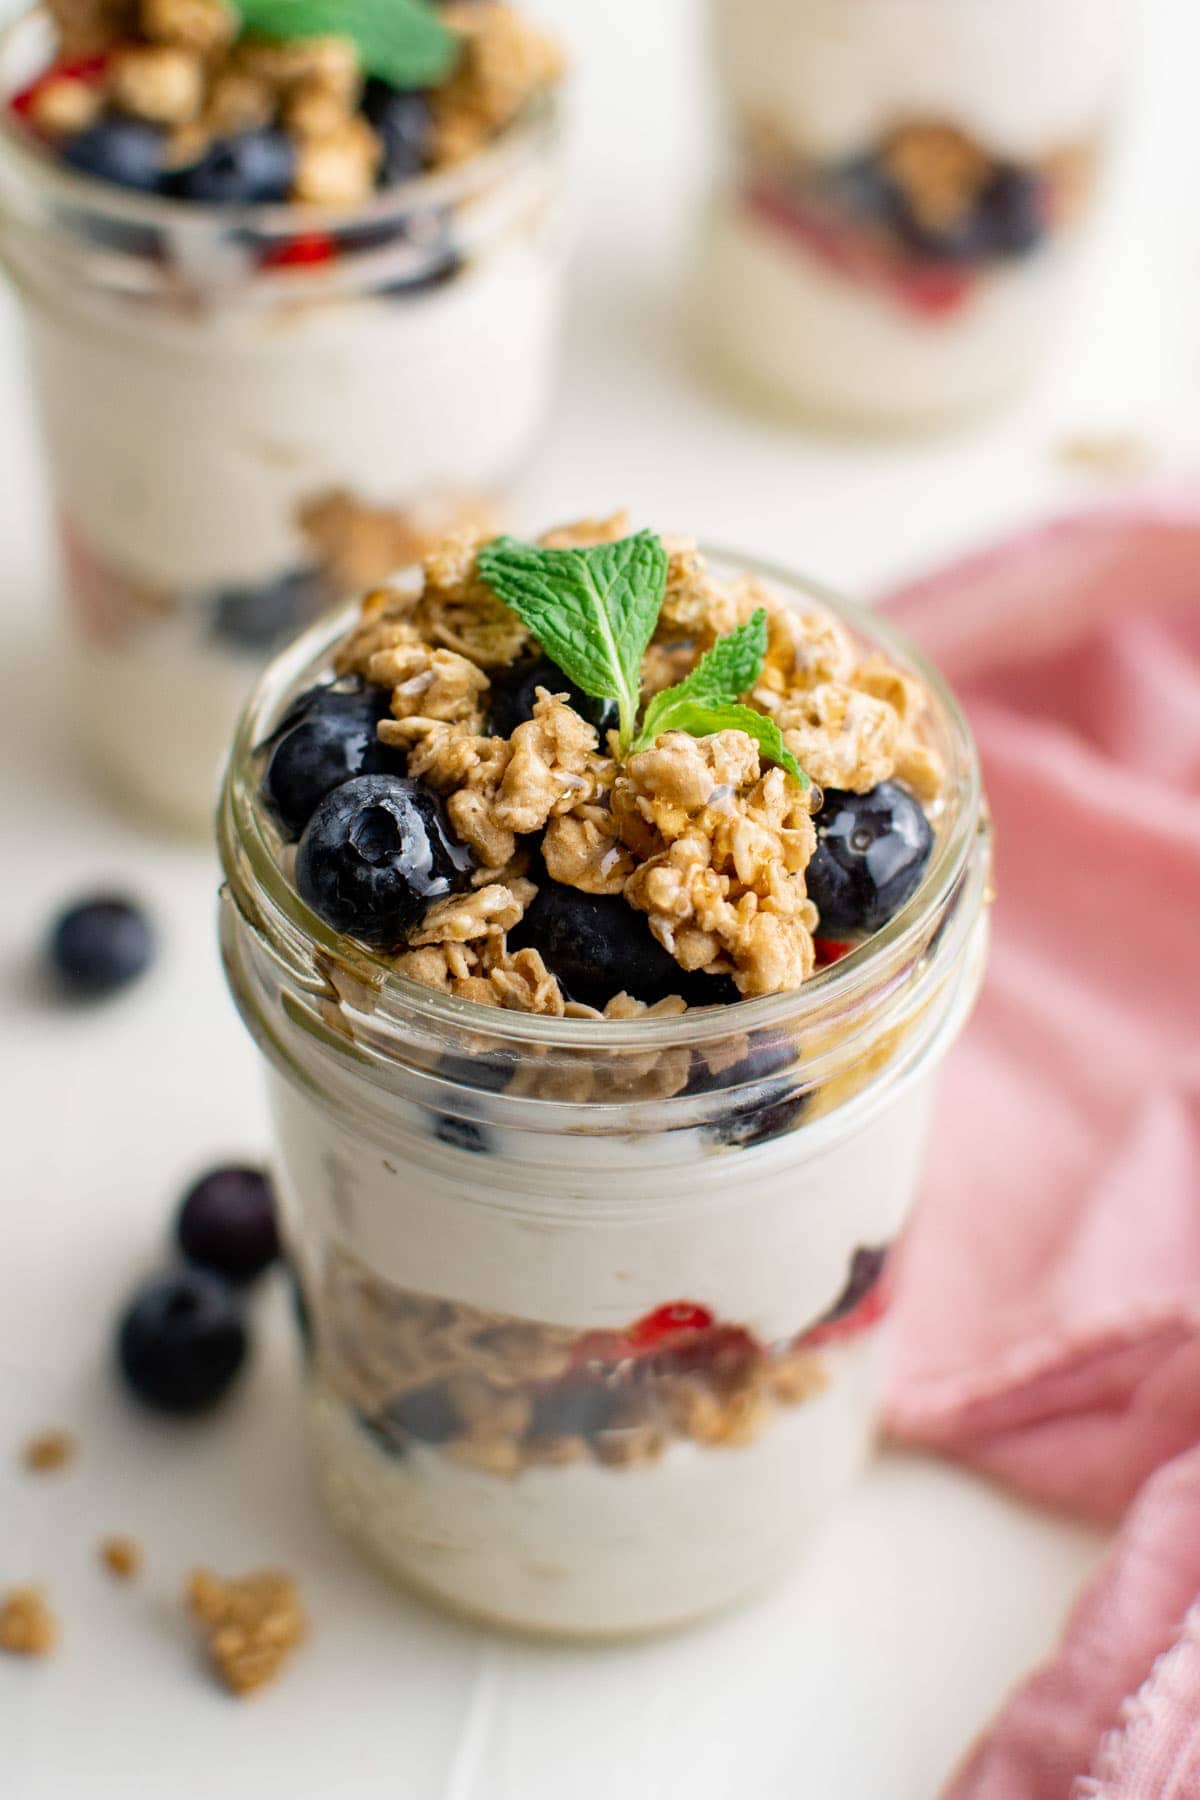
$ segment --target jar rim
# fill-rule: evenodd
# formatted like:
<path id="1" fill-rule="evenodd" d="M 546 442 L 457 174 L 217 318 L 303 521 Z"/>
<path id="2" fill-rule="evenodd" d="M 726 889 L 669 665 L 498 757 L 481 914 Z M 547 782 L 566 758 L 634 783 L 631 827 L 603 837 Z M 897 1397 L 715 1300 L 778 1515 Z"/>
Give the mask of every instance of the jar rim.
<path id="1" fill-rule="evenodd" d="M 63 201 L 98 220 L 170 230 L 248 231 L 266 243 L 396 224 L 410 214 L 419 217 L 469 201 L 477 192 L 492 188 L 520 170 L 556 141 L 561 123 L 566 85 L 564 81 L 538 95 L 519 117 L 482 150 L 461 163 L 445 169 L 422 172 L 381 190 L 360 206 L 335 208 L 291 203 L 210 204 L 161 195 L 145 194 L 88 176 L 48 154 L 7 103 L 19 89 L 9 80 L 6 61 L 24 47 L 22 40 L 51 27 L 51 21 L 40 1 L 0 29 L 0 152 L 11 156 L 19 169 Z M 306 270 L 288 270 L 283 279 L 302 281 Z"/>
<path id="2" fill-rule="evenodd" d="M 514 1049 L 541 1047 L 599 1053 L 712 1045 L 736 1032 L 765 1032 L 784 1027 L 790 1033 L 861 1013 L 871 998 L 899 979 L 960 887 L 985 822 L 981 773 L 970 728 L 950 688 L 938 671 L 886 617 L 778 564 L 701 542 L 699 552 L 726 572 L 750 574 L 774 585 L 792 603 L 806 599 L 828 609 L 859 638 L 882 650 L 922 683 L 944 728 L 950 808 L 921 881 L 907 903 L 877 932 L 796 989 L 659 1018 L 594 1020 L 512 1012 L 435 990 L 400 973 L 389 958 L 330 928 L 308 907 L 278 862 L 276 834 L 259 799 L 257 757 L 284 704 L 328 666 L 327 652 L 359 614 L 355 601 L 321 618 L 268 665 L 242 711 L 224 778 L 218 812 L 218 844 L 226 882 L 242 912 L 269 926 L 293 952 L 303 944 L 372 992 L 372 1008 L 430 1031 L 477 1035 Z"/>

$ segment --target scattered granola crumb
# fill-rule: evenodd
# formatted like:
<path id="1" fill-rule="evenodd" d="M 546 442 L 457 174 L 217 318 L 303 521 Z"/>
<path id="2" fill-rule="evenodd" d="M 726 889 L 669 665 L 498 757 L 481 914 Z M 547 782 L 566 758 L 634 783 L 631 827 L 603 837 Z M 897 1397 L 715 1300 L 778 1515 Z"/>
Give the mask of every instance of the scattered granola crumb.
<path id="1" fill-rule="evenodd" d="M 59 1635 L 58 1621 L 49 1608 L 41 1589 L 35 1585 L 12 1588 L 0 1600 L 0 1649 L 10 1654 L 37 1657 L 42 1657 L 51 1653 L 57 1644 Z"/>
<path id="2" fill-rule="evenodd" d="M 99 1557 L 106 1570 L 116 1578 L 125 1581 L 132 1580 L 140 1573 L 143 1563 L 143 1550 L 139 1541 L 128 1535 L 113 1535 L 102 1540 L 99 1546 Z"/>
<path id="3" fill-rule="evenodd" d="M 22 1449 L 22 1460 L 27 1470 L 32 1473 L 49 1473 L 56 1472 L 70 1465 L 74 1460 L 78 1451 L 77 1439 L 70 1432 L 57 1428 L 41 1432 L 28 1439 Z"/>
<path id="4" fill-rule="evenodd" d="M 273 1680 L 307 1633 L 307 1623 L 295 1579 L 286 1572 L 267 1570 L 226 1581 L 205 1568 L 192 1573 L 187 1586 L 187 1602 L 193 1616 L 205 1631 L 209 1657 L 218 1675 L 233 1694 L 246 1695 Z"/>
<path id="5" fill-rule="evenodd" d="M 1100 476 L 1119 478 L 1146 472 L 1154 460 L 1150 446 L 1134 433 L 1081 433 L 1063 440 L 1055 449 L 1056 459 L 1065 466 Z"/>

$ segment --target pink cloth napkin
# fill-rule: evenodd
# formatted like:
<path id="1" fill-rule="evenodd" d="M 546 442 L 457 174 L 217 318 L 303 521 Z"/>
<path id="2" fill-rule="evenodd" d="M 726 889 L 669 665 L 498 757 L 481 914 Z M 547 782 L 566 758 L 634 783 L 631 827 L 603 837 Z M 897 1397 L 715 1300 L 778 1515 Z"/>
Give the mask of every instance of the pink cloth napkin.
<path id="1" fill-rule="evenodd" d="M 1198 1800 L 1200 1790 L 1200 496 L 1194 493 L 1138 500 L 1040 528 L 893 595 L 889 610 L 939 662 L 963 698 L 982 752 L 998 847 L 992 959 L 978 1011 L 947 1067 L 926 1192 L 902 1259 L 890 1425 L 900 1437 L 954 1455 L 1037 1499 L 1101 1522 L 1128 1516 L 1107 1562 L 1069 1621 L 1060 1651 L 1014 1698 L 948 1791 L 955 1800 Z"/>

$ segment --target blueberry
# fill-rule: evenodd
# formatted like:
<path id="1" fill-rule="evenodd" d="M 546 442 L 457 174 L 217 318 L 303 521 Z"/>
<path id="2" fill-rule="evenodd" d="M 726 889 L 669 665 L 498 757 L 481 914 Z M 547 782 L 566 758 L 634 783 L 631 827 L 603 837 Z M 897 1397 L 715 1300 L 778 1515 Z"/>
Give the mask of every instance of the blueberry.
<path id="1" fill-rule="evenodd" d="M 213 602 L 212 628 L 215 636 L 240 649 L 262 654 L 293 635 L 318 614 L 329 598 L 321 571 L 309 568 L 291 570 L 279 577 L 263 583 L 235 586 L 217 592 Z"/>
<path id="2" fill-rule="evenodd" d="M 807 1089 L 797 1091 L 796 1048 L 794 1044 L 768 1041 L 753 1042 L 746 1056 L 731 1068 L 713 1073 L 704 1059 L 696 1057 L 684 1092 L 689 1094 L 752 1086 L 756 1089 L 750 1096 L 738 1095 L 730 1110 L 704 1129 L 709 1140 L 722 1147 L 746 1148 L 774 1138 L 793 1128 L 807 1107 L 810 1095 Z"/>
<path id="3" fill-rule="evenodd" d="M 177 1238 L 184 1256 L 189 1262 L 209 1269 L 240 1285 L 255 1280 L 280 1254 L 271 1182 L 263 1171 L 252 1167 L 232 1166 L 213 1170 L 191 1186 L 181 1205 L 177 1225 Z"/>
<path id="4" fill-rule="evenodd" d="M 132 901 L 116 896 L 99 896 L 72 906 L 60 915 L 52 929 L 49 942 L 49 957 L 62 984 L 77 997 L 97 997 L 111 993 L 133 982 L 147 970 L 153 959 L 156 945 L 153 930 L 145 914 Z"/>
<path id="5" fill-rule="evenodd" d="M 818 846 L 806 872 L 807 892 L 819 912 L 821 935 L 840 940 L 874 932 L 896 914 L 917 888 L 930 857 L 934 837 L 928 820 L 918 802 L 895 782 L 885 781 L 864 795 L 827 789 L 816 822 Z"/>
<path id="6" fill-rule="evenodd" d="M 212 141 L 199 160 L 169 177 L 169 191 L 174 197 L 209 205 L 232 205 L 282 203 L 289 198 L 295 167 L 295 145 L 283 130 L 267 127 Z"/>
<path id="7" fill-rule="evenodd" d="M 121 1321 L 117 1341 L 118 1363 L 129 1386 L 144 1403 L 162 1411 L 182 1414 L 199 1412 L 213 1406 L 228 1389 L 243 1364 L 249 1343 L 237 1294 L 216 1276 L 200 1270 L 191 1269 L 155 1278 L 138 1291 Z"/>
<path id="8" fill-rule="evenodd" d="M 540 889 L 519 924 L 508 933 L 509 949 L 535 948 L 572 1000 L 600 1008 L 622 990 L 650 1004 L 681 991 L 686 999 L 695 983 L 653 936 L 644 915 L 636 911 L 620 896 L 592 895 L 537 874 Z"/>
<path id="9" fill-rule="evenodd" d="M 346 781 L 323 800 L 304 829 L 297 853 L 295 879 L 301 896 L 327 924 L 377 948 L 391 948 L 400 943 L 431 902 L 467 885 L 471 866 L 470 854 L 453 838 L 436 796 L 414 782 L 389 774 L 367 774 Z"/>
<path id="10" fill-rule="evenodd" d="M 1000 169 L 992 179 L 981 200 L 981 225 L 990 253 L 1000 257 L 1018 257 L 1031 253 L 1044 238 L 1046 229 L 1044 214 L 1042 185 L 1035 174 L 1012 165 Z"/>
<path id="11" fill-rule="evenodd" d="M 379 719 L 390 716 L 388 690 L 359 683 L 352 689 L 333 686 L 314 689 L 301 697 L 271 739 L 273 747 L 262 780 L 262 797 L 291 841 L 299 837 L 319 803 L 338 786 L 357 775 L 373 773 L 404 774 L 404 752 L 381 744 L 376 729 Z"/>
<path id="12" fill-rule="evenodd" d="M 882 1276 L 887 1256 L 887 1246 L 873 1248 L 859 1247 L 854 1251 L 846 1283 L 834 1304 L 816 1323 L 822 1324 L 832 1323 L 853 1312 Z"/>
<path id="13" fill-rule="evenodd" d="M 824 190 L 829 200 L 842 211 L 862 219 L 881 222 L 890 225 L 895 222 L 898 208 L 897 190 L 875 158 L 870 156 L 862 156 L 838 165 L 829 171 L 824 182 Z"/>
<path id="14" fill-rule="evenodd" d="M 434 1135 L 437 1141 L 470 1154 L 486 1155 L 490 1153 L 491 1142 L 487 1127 L 473 1120 L 449 1114 L 436 1114 L 435 1118 Z"/>
<path id="15" fill-rule="evenodd" d="M 429 98 L 423 90 L 397 90 L 378 77 L 370 77 L 365 86 L 361 109 L 383 144 L 383 160 L 379 177 L 381 185 L 391 185 L 422 172 L 427 166 L 433 122 Z"/>
<path id="16" fill-rule="evenodd" d="M 64 161 L 78 172 L 142 192 L 155 193 L 163 188 L 165 176 L 165 134 L 158 128 L 136 120 L 114 117 L 103 119 L 65 143 L 61 153 Z"/>
<path id="17" fill-rule="evenodd" d="M 400 299 L 435 290 L 443 286 L 458 275 L 463 266 L 463 257 L 451 247 L 445 247 L 432 254 L 424 268 L 410 275 L 385 283 L 373 291 L 384 297 Z"/>
<path id="18" fill-rule="evenodd" d="M 560 668 L 547 656 L 515 664 L 492 678 L 490 728 L 493 735 L 508 737 L 518 725 L 532 718 L 537 687 L 543 687 L 553 694 L 566 693 L 571 706 L 602 734 L 618 724 L 618 709 L 615 701 L 588 696 L 565 676 Z"/>
<path id="19" fill-rule="evenodd" d="M 459 1434 L 461 1426 L 456 1410 L 445 1388 L 437 1383 L 409 1392 L 392 1403 L 387 1409 L 387 1419 L 407 1435 L 430 1444 L 443 1444 Z"/>
<path id="20" fill-rule="evenodd" d="M 531 1433 L 535 1436 L 591 1436 L 607 1428 L 619 1404 L 619 1395 L 601 1380 L 576 1377 L 555 1383 L 535 1396 Z"/>

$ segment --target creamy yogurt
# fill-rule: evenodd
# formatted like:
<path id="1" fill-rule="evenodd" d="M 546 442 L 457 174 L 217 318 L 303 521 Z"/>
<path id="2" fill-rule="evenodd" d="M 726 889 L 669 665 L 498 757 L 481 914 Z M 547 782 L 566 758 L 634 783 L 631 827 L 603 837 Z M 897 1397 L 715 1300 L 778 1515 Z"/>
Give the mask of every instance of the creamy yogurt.
<path id="1" fill-rule="evenodd" d="M 211 597 L 222 589 L 271 581 L 313 558 L 298 521 L 307 500 L 340 489 L 362 503 L 404 507 L 446 494 L 497 492 L 531 449 L 549 403 L 561 292 L 560 259 L 554 244 L 520 241 L 429 293 L 394 298 L 362 296 L 271 314 L 241 309 L 190 318 L 67 294 L 29 310 L 35 375 L 60 513 L 82 560 L 96 564 L 117 611 L 122 587 L 131 596 L 124 628 L 113 638 L 79 635 L 73 639 L 79 725 L 96 767 L 117 790 L 157 818 L 202 831 L 210 825 L 222 761 L 258 662 L 215 632 Z"/>
<path id="2" fill-rule="evenodd" d="M 710 209 L 703 242 L 697 325 L 705 350 L 721 373 L 758 402 L 873 428 L 900 428 L 915 420 L 952 420 L 1002 400 L 1029 374 L 1031 359 L 1044 350 L 1047 333 L 1063 318 L 1080 277 L 1074 243 L 1052 243 L 1035 257 L 989 271 L 950 313 L 924 316 L 883 287 L 854 281 L 824 264 L 793 239 L 755 217 L 736 194 L 719 196 Z"/>
<path id="3" fill-rule="evenodd" d="M 659 1460 L 644 1467 L 608 1468 L 585 1462 L 553 1469 L 527 1468 L 514 1478 L 486 1474 L 422 1445 L 395 1459 L 377 1447 L 334 1395 L 319 1389 L 310 1398 L 310 1431 L 321 1487 L 333 1517 L 388 1573 L 456 1610 L 514 1628 L 566 1635 L 623 1635 L 662 1629 L 702 1617 L 766 1586 L 788 1568 L 847 1488 L 869 1453 L 883 1342 L 879 1332 L 829 1352 L 830 1384 L 802 1404 L 781 1411 L 759 1438 L 739 1449 L 673 1441 Z"/>
<path id="4" fill-rule="evenodd" d="M 435 1142 L 406 1143 L 401 1130 L 380 1144 L 275 1074 L 269 1081 L 285 1221 L 306 1281 L 318 1344 L 354 1334 L 353 1316 L 322 1313 L 320 1263 L 330 1255 L 349 1254 L 378 1281 L 500 1314 L 584 1331 L 614 1329 L 681 1296 L 703 1304 L 722 1322 L 747 1326 L 764 1346 L 787 1341 L 820 1318 L 838 1298 L 857 1247 L 887 1243 L 899 1232 L 914 1198 L 940 1052 L 975 990 L 972 972 L 920 1066 L 793 1133 L 755 1149 L 722 1154 L 698 1136 L 690 1167 L 643 1165 L 632 1140 L 594 1140 L 542 1170 L 514 1132 L 491 1142 L 487 1156 L 458 1154 Z M 468 1467 L 424 1443 L 390 1455 L 329 1381 L 317 1379 L 309 1406 L 312 1446 L 323 1491 L 338 1522 L 389 1571 L 453 1607 L 512 1626 L 564 1634 L 639 1633 L 718 1609 L 783 1571 L 869 1453 L 874 1426 L 881 1331 L 875 1326 L 813 1351 L 823 1365 L 824 1386 L 794 1404 L 777 1404 L 752 1442 L 714 1447 L 673 1438 L 653 1463 L 610 1468 L 590 1460 L 507 1475 Z"/>

